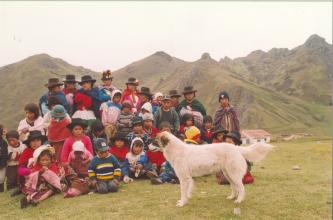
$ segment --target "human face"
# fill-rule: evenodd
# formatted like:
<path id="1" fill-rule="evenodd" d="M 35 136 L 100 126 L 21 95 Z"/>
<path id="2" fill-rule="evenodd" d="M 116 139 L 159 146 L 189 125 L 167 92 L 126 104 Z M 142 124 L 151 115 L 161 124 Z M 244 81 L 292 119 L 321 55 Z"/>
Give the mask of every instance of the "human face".
<path id="1" fill-rule="evenodd" d="M 49 155 L 45 154 L 46 155 L 41 155 L 39 158 L 39 163 L 41 166 L 45 166 L 48 167 L 51 163 L 51 157 L 50 159 Z"/>
<path id="2" fill-rule="evenodd" d="M 121 99 L 121 96 L 119 95 L 115 95 L 113 98 L 113 102 L 115 103 L 119 103 Z"/>
<path id="3" fill-rule="evenodd" d="M 33 121 L 37 118 L 34 117 L 36 117 L 34 113 L 32 112 L 26 111 L 26 118 L 31 121 Z"/>
<path id="4" fill-rule="evenodd" d="M 152 128 L 153 126 L 153 121 L 151 120 L 145 120 L 144 123 L 144 127 L 148 129 Z"/>
<path id="5" fill-rule="evenodd" d="M 51 91 L 57 93 L 61 91 L 61 86 L 56 86 L 52 88 L 51 87 Z"/>
<path id="6" fill-rule="evenodd" d="M 125 144 L 123 140 L 116 140 L 115 142 L 115 146 L 118 148 L 122 148 L 124 145 Z"/>
<path id="7" fill-rule="evenodd" d="M 125 107 L 123 109 L 124 114 L 125 113 L 129 113 L 131 110 L 131 108 Z"/>
<path id="8" fill-rule="evenodd" d="M 192 119 L 188 119 L 185 124 L 186 124 L 187 127 L 192 126 L 193 126 L 194 122 L 193 124 L 193 119 L 191 118 Z"/>
<path id="9" fill-rule="evenodd" d="M 141 101 L 144 103 L 149 101 L 148 97 L 146 95 L 142 94 L 140 94 Z"/>
<path id="10" fill-rule="evenodd" d="M 74 127 L 72 131 L 72 134 L 76 137 L 78 137 L 82 135 L 84 131 L 82 127 L 78 125 L 74 126 Z"/>
<path id="11" fill-rule="evenodd" d="M 205 129 L 211 129 L 212 127 L 212 123 L 210 122 L 206 122 L 204 125 Z"/>
<path id="12" fill-rule="evenodd" d="M 185 99 L 188 101 L 192 101 L 195 95 L 194 93 L 186 93 L 188 94 L 184 94 Z"/>
<path id="13" fill-rule="evenodd" d="M 225 141 L 226 143 L 235 144 L 232 138 L 228 137 L 226 137 Z"/>
<path id="14" fill-rule="evenodd" d="M 162 104 L 163 109 L 167 109 L 166 110 L 170 109 L 171 105 L 171 100 L 164 100 L 163 99 Z"/>
<path id="15" fill-rule="evenodd" d="M 103 85 L 106 86 L 111 86 L 112 80 L 110 79 L 106 79 L 108 80 L 101 80 L 103 81 Z"/>
<path id="16" fill-rule="evenodd" d="M 137 124 L 133 126 L 133 131 L 136 133 L 141 133 L 143 129 L 142 124 Z"/>
<path id="17" fill-rule="evenodd" d="M 40 139 L 32 139 L 34 140 L 30 141 L 30 147 L 35 150 L 36 149 L 41 146 L 42 142 L 42 140 Z"/>
<path id="18" fill-rule="evenodd" d="M 81 84 L 82 88 L 85 90 L 91 90 L 92 86 L 92 83 L 90 82 L 85 82 Z"/>
<path id="19" fill-rule="evenodd" d="M 219 142 L 223 142 L 224 134 L 222 133 L 218 133 L 216 136 L 216 138 Z"/>
<path id="20" fill-rule="evenodd" d="M 102 159 L 107 157 L 109 154 L 108 150 L 104 151 L 97 151 L 98 156 Z"/>
<path id="21" fill-rule="evenodd" d="M 220 103 L 222 107 L 228 107 L 229 106 L 229 102 L 228 98 L 223 98 L 219 100 Z"/>
<path id="22" fill-rule="evenodd" d="M 178 105 L 179 101 L 179 98 L 177 97 L 171 97 L 171 100 L 174 106 Z"/>
<path id="23" fill-rule="evenodd" d="M 135 144 L 132 148 L 132 150 L 133 154 L 138 155 L 142 152 L 143 148 L 143 145 L 141 144 Z"/>
<path id="24" fill-rule="evenodd" d="M 128 84 L 127 87 L 129 90 L 134 91 L 136 90 L 136 86 L 133 84 Z"/>
<path id="25" fill-rule="evenodd" d="M 8 138 L 7 140 L 9 145 L 13 147 L 18 147 L 19 143 L 19 140 L 15 138 Z"/>

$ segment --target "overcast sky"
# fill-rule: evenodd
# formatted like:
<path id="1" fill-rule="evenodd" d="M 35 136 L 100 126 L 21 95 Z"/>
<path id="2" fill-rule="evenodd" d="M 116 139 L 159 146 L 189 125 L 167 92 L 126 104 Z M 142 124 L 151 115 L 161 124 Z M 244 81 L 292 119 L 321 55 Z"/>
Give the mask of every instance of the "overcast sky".
<path id="1" fill-rule="evenodd" d="M 0 2 L 0 66 L 16 62 L 34 54 L 47 53 L 52 56 L 61 58 L 74 65 L 80 65 L 98 71 L 110 68 L 114 70 L 162 50 L 171 55 L 184 60 L 191 61 L 199 59 L 202 53 L 207 52 L 216 60 L 227 56 L 232 58 L 245 56 L 254 50 L 260 49 L 266 51 L 274 47 L 293 48 L 304 43 L 309 36 L 315 33 L 325 38 L 330 44 L 332 40 L 332 2 L 307 2 L 303 3 L 293 2 L 146 2 L 13 2 Z"/>

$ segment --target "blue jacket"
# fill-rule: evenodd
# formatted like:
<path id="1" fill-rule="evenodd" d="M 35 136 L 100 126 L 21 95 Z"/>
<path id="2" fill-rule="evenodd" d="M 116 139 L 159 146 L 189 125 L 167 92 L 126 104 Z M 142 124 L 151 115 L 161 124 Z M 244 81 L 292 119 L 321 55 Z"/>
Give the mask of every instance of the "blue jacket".
<path id="1" fill-rule="evenodd" d="M 86 91 L 82 88 L 77 91 L 79 93 L 81 93 L 91 97 L 93 101 L 92 104 L 92 110 L 93 110 L 96 117 L 99 118 L 100 118 L 100 114 L 99 109 L 100 111 L 100 105 L 104 102 L 106 102 L 109 98 L 109 97 L 104 90 L 100 90 L 99 88 L 95 87 L 88 91 Z"/>
<path id="2" fill-rule="evenodd" d="M 127 158 L 126 158 L 124 162 L 124 164 L 122 168 L 122 175 L 125 176 L 129 176 L 129 168 L 132 167 L 132 166 Z M 146 167 L 148 163 L 148 159 L 145 153 L 143 152 L 142 152 L 139 158 L 136 163 L 136 164 L 140 164 L 144 166 L 145 167 Z M 131 152 L 130 153 L 131 155 Z"/>
<path id="3" fill-rule="evenodd" d="M 39 100 L 39 105 L 41 112 L 41 114 L 44 116 L 47 112 L 51 111 L 48 108 L 47 103 L 48 105 L 48 99 L 50 96 L 54 96 L 57 97 L 68 113 L 69 111 L 69 106 L 66 99 L 65 94 L 62 92 L 54 93 L 46 92 Z"/>

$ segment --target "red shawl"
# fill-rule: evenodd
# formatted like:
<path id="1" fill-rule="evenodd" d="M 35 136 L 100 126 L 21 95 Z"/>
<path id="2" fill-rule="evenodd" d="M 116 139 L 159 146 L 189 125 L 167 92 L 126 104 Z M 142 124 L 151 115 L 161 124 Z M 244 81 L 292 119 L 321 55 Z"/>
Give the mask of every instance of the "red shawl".
<path id="1" fill-rule="evenodd" d="M 60 121 L 54 120 L 56 119 L 52 119 L 50 124 L 48 128 L 48 140 L 51 142 L 59 142 L 63 141 L 67 138 L 71 136 L 71 132 L 70 131 L 66 126 L 71 123 L 70 122 L 68 118 L 65 118 Z"/>

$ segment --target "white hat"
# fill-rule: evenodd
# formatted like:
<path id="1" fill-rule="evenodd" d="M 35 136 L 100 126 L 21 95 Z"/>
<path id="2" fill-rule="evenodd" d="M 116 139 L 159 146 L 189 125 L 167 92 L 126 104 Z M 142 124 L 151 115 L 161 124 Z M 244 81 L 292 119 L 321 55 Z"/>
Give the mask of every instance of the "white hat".
<path id="1" fill-rule="evenodd" d="M 83 142 L 81 141 L 76 141 L 72 146 L 73 151 L 79 151 L 84 152 L 85 151 L 85 147 Z"/>
<path id="2" fill-rule="evenodd" d="M 156 100 L 158 97 L 163 96 L 163 93 L 159 92 L 158 92 L 154 94 L 153 99 L 154 100 Z"/>
<path id="3" fill-rule="evenodd" d="M 154 121 L 154 118 L 152 114 L 150 113 L 146 113 L 141 116 L 143 121 L 150 120 Z"/>
<path id="4" fill-rule="evenodd" d="M 53 154 L 55 152 L 53 147 L 52 147 L 48 144 L 44 145 L 43 145 L 39 147 L 34 151 L 33 156 L 34 164 L 36 164 L 40 155 L 43 151 L 48 150 Z"/>
<path id="5" fill-rule="evenodd" d="M 143 104 L 141 108 L 142 109 L 144 109 L 150 113 L 152 113 L 152 106 L 150 102 L 147 102 Z"/>

